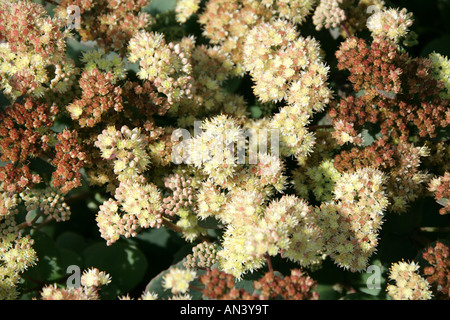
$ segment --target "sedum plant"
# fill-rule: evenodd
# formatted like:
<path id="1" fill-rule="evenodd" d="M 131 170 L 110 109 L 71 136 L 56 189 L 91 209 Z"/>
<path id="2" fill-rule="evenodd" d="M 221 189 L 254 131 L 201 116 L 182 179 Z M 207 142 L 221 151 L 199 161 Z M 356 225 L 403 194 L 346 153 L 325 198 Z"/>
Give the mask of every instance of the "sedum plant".
<path id="1" fill-rule="evenodd" d="M 414 12 L 386 1 L 370 0 L 177 0 L 166 12 L 161 1 L 140 0 L 60 1 L 0 0 L 0 299 L 85 300 L 291 299 L 296 300 L 339 299 L 448 299 L 449 257 L 449 100 L 450 62 L 445 52 L 424 46 L 423 39 Z"/>

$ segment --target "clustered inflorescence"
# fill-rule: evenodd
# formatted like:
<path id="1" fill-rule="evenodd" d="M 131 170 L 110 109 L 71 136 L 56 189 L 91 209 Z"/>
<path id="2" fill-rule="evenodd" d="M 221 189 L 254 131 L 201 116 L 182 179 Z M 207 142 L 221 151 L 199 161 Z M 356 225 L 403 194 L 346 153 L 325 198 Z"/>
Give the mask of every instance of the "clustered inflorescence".
<path id="1" fill-rule="evenodd" d="M 433 246 L 428 247 L 426 251 L 424 251 L 422 255 L 428 264 L 424 266 L 423 273 L 427 280 L 433 292 L 437 299 L 448 300 L 450 293 L 450 262 L 449 247 L 439 241 Z"/>
<path id="2" fill-rule="evenodd" d="M 111 247 L 122 239 L 135 237 L 146 229 L 169 228 L 192 246 L 192 250 L 177 267 L 172 266 L 160 276 L 161 288 L 172 299 L 193 299 L 195 290 L 207 299 L 318 299 L 317 283 L 308 271 L 320 269 L 327 258 L 341 269 L 354 273 L 365 271 L 378 251 L 383 224 L 393 216 L 407 213 L 416 200 L 424 198 L 437 202 L 442 217 L 450 212 L 450 151 L 448 141 L 450 82 L 450 59 L 436 52 L 418 58 L 406 49 L 417 43 L 413 14 L 406 9 L 389 8 L 381 0 L 178 0 L 172 12 L 153 16 L 145 9 L 151 1 L 83 0 L 62 0 L 56 4 L 51 17 L 43 5 L 27 0 L 0 1 L 0 99 L 8 101 L 0 111 L 0 298 L 13 299 L 20 297 L 20 274 L 37 262 L 32 231 L 52 221 L 68 221 L 73 216 L 70 205 L 81 189 L 96 188 L 97 213 L 93 216 L 101 238 Z M 441 242 L 427 247 L 422 255 L 429 265 L 401 261 L 391 264 L 387 294 L 393 299 L 449 299 L 449 251 Z M 55 283 L 41 287 L 40 300 L 101 300 L 101 287 L 111 282 L 110 275 L 93 267 L 82 274 L 80 287 L 65 287 Z M 318 38 L 305 32 L 307 23 L 318 32 L 327 28 L 339 43 L 335 50 L 336 68 Z M 73 59 L 68 53 L 68 40 L 96 46 Z M 298 265 L 285 275 L 273 269 L 272 258 Z M 248 274 L 264 271 L 247 289 L 238 285 Z M 161 299 L 161 292 L 146 291 L 139 300 Z M 187 27 L 195 22 L 202 32 L 191 36 Z M 122 300 L 133 299 L 124 294 Z"/>
<path id="3" fill-rule="evenodd" d="M 111 277 L 103 271 L 100 271 L 96 268 L 92 268 L 84 271 L 80 279 L 81 285 L 77 287 L 65 288 L 61 288 L 54 284 L 45 286 L 41 291 L 40 299 L 43 300 L 100 300 L 99 292 L 102 286 L 106 285 L 111 282 Z"/>

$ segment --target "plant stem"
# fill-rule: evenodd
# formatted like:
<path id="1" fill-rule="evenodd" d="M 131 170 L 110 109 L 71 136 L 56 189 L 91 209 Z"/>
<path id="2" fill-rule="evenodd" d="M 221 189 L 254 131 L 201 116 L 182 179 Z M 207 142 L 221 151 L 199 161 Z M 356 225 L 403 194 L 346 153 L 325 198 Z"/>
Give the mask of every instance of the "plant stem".
<path id="1" fill-rule="evenodd" d="M 348 29 L 344 24 L 345 23 L 341 23 L 341 26 L 349 38 L 350 36 L 351 38 L 351 34 Z"/>
<path id="2" fill-rule="evenodd" d="M 28 222 L 26 221 L 18 225 L 18 228 L 21 229 L 22 229 L 33 226 L 40 217 L 42 216 L 43 212 L 39 210 L 39 211 L 35 217 L 34 217 L 32 221 Z"/>
<path id="3" fill-rule="evenodd" d="M 200 288 L 192 285 L 189 285 L 189 288 L 197 291 L 201 292 L 204 290 Z"/>

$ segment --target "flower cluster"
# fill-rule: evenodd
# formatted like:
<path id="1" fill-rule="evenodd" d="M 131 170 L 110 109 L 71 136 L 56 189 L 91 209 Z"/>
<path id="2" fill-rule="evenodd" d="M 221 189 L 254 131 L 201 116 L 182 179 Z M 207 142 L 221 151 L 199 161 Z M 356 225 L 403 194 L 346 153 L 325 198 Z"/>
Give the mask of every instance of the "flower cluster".
<path id="1" fill-rule="evenodd" d="M 423 272 L 427 280 L 430 285 L 435 297 L 438 299 L 443 299 L 448 300 L 450 297 L 450 264 L 449 247 L 438 241 L 434 246 L 430 246 L 423 252 L 422 257 L 427 261 L 429 265 L 425 267 Z"/>
<path id="2" fill-rule="evenodd" d="M 43 287 L 40 293 L 40 300 L 99 300 L 100 298 L 99 292 L 102 286 L 108 285 L 111 281 L 111 277 L 103 271 L 100 271 L 96 268 L 92 268 L 84 271 L 81 277 L 81 286 L 78 287 L 62 288 L 54 284 Z"/>
<path id="3" fill-rule="evenodd" d="M 64 21 L 50 18 L 42 5 L 27 0 L 23 1 L 1 2 L 0 7 L 0 55 L 0 86 L 8 96 L 14 100 L 24 94 L 30 94 L 36 97 L 42 96 L 47 91 L 66 92 L 70 86 L 71 77 L 76 71 L 74 62 L 65 55 L 65 41 L 69 34 L 65 31 L 61 31 Z"/>
<path id="4" fill-rule="evenodd" d="M 331 93 L 327 86 L 328 67 L 322 62 L 319 43 L 313 38 L 300 36 L 294 25 L 284 20 L 276 20 L 269 23 L 261 23 L 256 25 L 250 30 L 245 38 L 243 57 L 243 66 L 251 75 L 255 83 L 253 89 L 254 93 L 262 102 L 275 101 L 286 99 L 290 105 L 298 105 L 308 113 L 321 110 L 331 97 Z"/>
<path id="5" fill-rule="evenodd" d="M 211 42 L 220 46 L 223 51 L 232 55 L 232 60 L 236 63 L 237 69 L 241 68 L 245 37 L 252 28 L 259 23 L 269 22 L 272 18 L 280 18 L 292 21 L 294 23 L 302 23 L 311 12 L 316 1 L 310 0 L 297 0 L 293 1 L 277 0 L 265 1 L 243 0 L 210 0 L 206 5 L 205 10 L 199 15 L 199 21 L 203 28 L 203 34 L 210 39 Z"/>
<path id="6" fill-rule="evenodd" d="M 35 210 L 39 211 L 43 214 L 58 222 L 61 221 L 67 221 L 70 217 L 71 212 L 70 208 L 65 201 L 63 196 L 59 190 L 52 188 L 49 188 L 41 190 L 36 190 L 32 189 L 26 190 L 19 195 L 24 202 L 24 204 L 28 212 Z"/>
<path id="7" fill-rule="evenodd" d="M 166 42 L 163 34 L 155 32 L 150 32 L 142 31 L 135 35 L 130 41 L 128 47 L 130 61 L 135 62 L 139 61 L 140 70 L 138 76 L 142 79 L 150 80 L 157 87 L 158 91 L 166 95 L 170 104 L 184 97 L 190 98 L 192 94 L 192 66 L 189 61 L 189 59 L 193 45 L 193 40 L 189 38 L 179 43 Z"/>
<path id="8" fill-rule="evenodd" d="M 334 190 L 335 200 L 331 202 L 326 202 L 316 209 L 325 247 L 325 253 L 331 257 L 339 266 L 355 271 L 364 270 L 367 266 L 369 259 L 376 250 L 378 243 L 378 233 L 383 222 L 383 216 L 388 204 L 387 197 L 383 189 L 385 178 L 381 172 L 370 168 L 358 170 L 354 173 L 344 173 L 336 183 Z"/>
<path id="9" fill-rule="evenodd" d="M 1 185 L 4 183 L 0 183 L 0 219 L 10 215 L 12 216 L 18 212 L 17 206 L 19 202 L 19 198 L 17 194 L 12 194 L 11 196 L 10 192 L 3 191 L 1 187 Z"/>
<path id="10" fill-rule="evenodd" d="M 121 130 L 116 130 L 115 126 L 107 126 L 97 138 L 95 145 L 100 151 L 103 158 L 114 162 L 114 173 L 116 174 L 119 181 L 133 180 L 142 173 L 143 173 L 150 162 L 149 157 L 146 152 L 147 141 L 145 136 L 138 127 L 131 130 L 126 126 L 122 126 Z"/>
<path id="11" fill-rule="evenodd" d="M 440 97 L 443 99 L 450 99 L 450 60 L 446 57 L 438 53 L 434 52 L 427 56 L 431 62 L 431 77 L 436 80 L 443 82 L 443 87 L 440 93 Z"/>
<path id="12" fill-rule="evenodd" d="M 446 214 L 450 212 L 450 174 L 446 171 L 444 175 L 433 179 L 429 183 L 428 190 L 434 193 L 436 201 L 444 207 L 439 210 L 440 215 Z"/>
<path id="13" fill-rule="evenodd" d="M 94 67 L 93 69 L 84 71 L 81 76 L 79 83 L 82 93 L 82 97 L 73 101 L 73 102 L 65 107 L 73 120 L 77 121 L 80 127 L 92 127 L 102 121 L 102 117 L 110 108 L 117 112 L 121 111 L 123 107 L 122 96 L 121 98 L 122 90 L 119 86 L 114 86 L 115 78 L 113 72 L 103 73 Z"/>
<path id="14" fill-rule="evenodd" d="M 409 32 L 409 28 L 413 23 L 412 13 L 407 12 L 407 11 L 404 7 L 402 10 L 394 9 L 387 9 L 378 11 L 371 16 L 367 21 L 367 27 L 371 32 L 373 38 L 377 38 L 386 39 L 397 43 L 401 40 L 406 37 Z"/>
<path id="15" fill-rule="evenodd" d="M 186 293 L 189 288 L 189 283 L 193 281 L 196 277 L 196 272 L 192 270 L 188 269 L 183 270 L 178 268 L 172 268 L 168 273 L 164 275 L 163 280 L 163 287 L 167 290 L 171 290 L 172 294 Z"/>
<path id="16" fill-rule="evenodd" d="M 199 168 L 213 179 L 219 184 L 223 184 L 235 174 L 235 171 L 238 166 L 237 159 L 237 153 L 242 151 L 233 146 L 243 139 L 243 134 L 237 121 L 233 118 L 223 115 L 221 115 L 204 121 L 201 127 L 202 131 L 200 135 L 188 140 L 187 153 L 188 161 Z"/>
<path id="17" fill-rule="evenodd" d="M 310 37 L 305 38 L 300 36 L 294 25 L 285 20 L 277 20 L 269 22 L 256 24 L 246 35 L 243 52 L 243 64 L 244 70 L 248 71 L 254 82 L 253 92 L 257 98 L 263 102 L 274 102 L 285 100 L 288 104 L 279 110 L 271 120 L 270 127 L 280 129 L 281 155 L 286 156 L 294 155 L 301 164 L 311 150 L 314 141 L 313 134 L 306 129 L 306 125 L 310 122 L 310 118 L 313 113 L 323 110 L 324 106 L 330 101 L 332 92 L 328 87 L 327 79 L 329 68 L 323 62 L 318 41 Z"/>
<path id="18" fill-rule="evenodd" d="M 309 132 L 307 126 L 310 122 L 310 116 L 298 106 L 285 106 L 271 118 L 270 126 L 273 128 L 279 129 L 280 154 L 285 157 L 294 156 L 297 160 L 299 164 L 303 164 L 311 152 L 315 142 L 315 137 L 313 132 Z"/>
<path id="19" fill-rule="evenodd" d="M 50 132 L 49 128 L 53 125 L 55 116 L 59 113 L 58 107 L 54 105 L 50 106 L 44 103 L 37 101 L 32 98 L 28 98 L 24 103 L 16 103 L 6 108 L 0 115 L 0 120 L 3 125 L 0 130 L 0 135 L 1 161 L 5 162 L 10 161 L 13 163 L 20 162 L 25 162 L 28 157 L 37 157 L 41 152 L 49 149 Z"/>
<path id="20" fill-rule="evenodd" d="M 37 258 L 36 252 L 32 247 L 35 241 L 28 235 L 21 235 L 15 222 L 13 217 L 4 217 L 0 216 L 0 299 L 17 299 L 20 294 L 18 290 L 18 286 L 21 279 L 19 274 L 36 264 Z"/>
<path id="21" fill-rule="evenodd" d="M 81 173 L 80 171 L 88 160 L 88 157 L 79 140 L 77 131 L 64 129 L 63 132 L 57 134 L 56 139 L 57 137 L 58 142 L 55 146 L 56 153 L 52 161 L 52 163 L 56 168 L 52 175 L 52 186 L 59 187 L 62 193 L 66 193 L 75 188 L 81 185 Z"/>
<path id="22" fill-rule="evenodd" d="M 176 14 L 176 20 L 180 23 L 185 23 L 189 18 L 190 17 L 198 11 L 200 7 L 199 4 L 200 4 L 200 0 L 180 0 L 176 2 L 175 10 Z"/>
<path id="23" fill-rule="evenodd" d="M 342 22 L 346 20 L 346 14 L 343 8 L 342 9 L 342 4 L 344 0 L 321 0 L 320 3 L 314 12 L 313 19 L 314 24 L 317 30 L 321 30 L 323 28 L 328 29 L 335 28 L 339 27 Z"/>
<path id="24" fill-rule="evenodd" d="M 291 274 L 288 276 L 281 277 L 270 272 L 266 273 L 263 277 L 253 283 L 255 291 L 254 295 L 256 295 L 258 300 L 273 300 L 277 299 L 290 300 L 318 300 L 319 295 L 315 290 L 318 283 L 311 278 L 303 271 L 299 269 L 291 269 Z"/>
<path id="25" fill-rule="evenodd" d="M 251 300 L 251 295 L 245 290 L 236 288 L 233 275 L 229 274 L 218 269 L 214 267 L 214 269 L 209 270 L 204 274 L 198 277 L 199 281 L 204 285 L 204 289 L 202 291 L 202 295 L 210 299 L 219 300 Z"/>
<path id="26" fill-rule="evenodd" d="M 16 103 L 7 107 L 5 111 L 0 114 L 0 121 L 2 125 L 0 129 L 0 160 L 10 164 L 0 168 L 0 179 L 3 183 L 3 188 L 11 192 L 20 192 L 36 183 L 40 182 L 41 176 L 31 173 L 28 164 L 28 160 L 39 156 L 50 149 L 50 141 L 53 133 L 50 129 L 59 110 L 56 105 L 49 106 L 30 97 L 22 103 Z"/>
<path id="27" fill-rule="evenodd" d="M 375 39 L 369 47 L 363 39 L 351 37 L 341 44 L 340 50 L 336 53 L 339 69 L 346 69 L 350 71 L 349 79 L 352 83 L 355 93 L 364 90 L 362 95 L 357 97 L 349 96 L 340 100 L 336 107 L 331 109 L 330 114 L 334 119 L 353 124 L 356 131 L 365 123 L 379 123 L 381 128 L 380 133 L 384 138 L 391 137 L 406 142 L 410 134 L 410 125 L 414 125 L 419 131 L 419 137 L 435 137 L 437 128 L 448 126 L 448 100 L 441 99 L 439 96 L 443 83 L 430 76 L 430 69 L 431 63 L 428 59 L 420 58 L 412 58 L 399 50 L 398 46 L 385 40 Z M 414 100 L 419 99 L 419 104 Z"/>
<path id="28" fill-rule="evenodd" d="M 214 243 L 201 242 L 192 248 L 192 254 L 187 255 L 184 263 L 184 267 L 193 269 L 196 268 L 203 269 L 210 268 L 218 262 L 217 257 L 218 245 Z"/>
<path id="29" fill-rule="evenodd" d="M 260 278 L 252 282 L 253 292 L 252 294 L 241 288 L 236 288 L 234 281 L 233 276 L 217 269 L 213 269 L 198 277 L 199 281 L 205 286 L 202 292 L 204 296 L 210 299 L 221 300 L 274 300 L 278 299 L 291 300 L 316 300 L 320 297 L 315 290 L 317 283 L 302 270 L 298 269 L 292 269 L 290 276 L 281 276 L 270 271 Z"/>
<path id="30" fill-rule="evenodd" d="M 129 0 L 125 1 L 107 0 L 94 1 L 78 0 L 61 0 L 55 11 L 56 15 L 61 19 L 68 22 L 76 23 L 74 14 L 79 13 L 82 17 L 82 23 L 75 27 L 78 33 L 83 41 L 96 41 L 103 48 L 109 51 L 115 51 L 123 55 L 126 53 L 126 45 L 136 32 L 152 24 L 153 20 L 151 15 L 141 10 L 150 3 L 148 0 Z M 73 11 L 75 5 L 79 12 Z"/>
<path id="31" fill-rule="evenodd" d="M 410 263 L 402 261 L 401 262 L 393 263 L 389 271 L 389 279 L 395 283 L 387 285 L 387 293 L 395 300 L 428 300 L 432 298 L 432 294 L 429 283 L 419 274 L 419 265 L 413 262 Z"/>
<path id="32" fill-rule="evenodd" d="M 117 241 L 121 236 L 132 237 L 136 236 L 140 229 L 152 227 L 159 227 L 162 222 L 161 213 L 161 196 L 159 191 L 155 185 L 150 183 L 146 183 L 145 179 L 142 177 L 134 181 L 128 180 L 123 182 L 116 188 L 114 198 L 110 198 L 100 206 L 96 219 L 102 238 L 106 239 L 108 246 Z"/>
<path id="33" fill-rule="evenodd" d="M 183 230 L 183 237 L 188 241 L 193 241 L 201 234 L 206 232 L 198 224 L 197 214 L 198 212 L 198 207 L 196 199 L 196 185 L 200 182 L 195 177 L 191 177 L 186 173 L 176 173 L 165 178 L 164 179 L 164 187 L 171 191 L 171 195 L 166 197 L 162 201 L 161 214 L 167 217 L 171 217 L 173 220 L 177 215 L 179 219 L 176 221 L 176 225 Z"/>

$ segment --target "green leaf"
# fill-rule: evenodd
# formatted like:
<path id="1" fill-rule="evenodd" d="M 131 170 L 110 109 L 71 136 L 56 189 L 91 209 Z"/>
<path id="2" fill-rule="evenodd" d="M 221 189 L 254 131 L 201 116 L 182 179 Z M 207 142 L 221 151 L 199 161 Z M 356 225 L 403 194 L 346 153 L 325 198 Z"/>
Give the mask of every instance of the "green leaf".
<path id="1" fill-rule="evenodd" d="M 341 294 L 337 291 L 334 289 L 334 285 L 325 284 L 321 284 L 319 283 L 316 288 L 316 291 L 319 295 L 319 300 L 335 300 L 340 298 Z"/>
<path id="2" fill-rule="evenodd" d="M 67 231 L 59 235 L 56 239 L 56 244 L 59 248 L 72 250 L 72 251 L 81 253 L 85 248 L 87 244 L 84 238 L 79 234 L 71 231 Z"/>
<path id="3" fill-rule="evenodd" d="M 51 284 L 58 281 L 63 281 L 67 275 L 66 271 L 68 266 L 73 265 L 82 266 L 83 262 L 81 257 L 73 251 L 63 248 L 58 248 L 53 240 L 45 233 L 38 231 L 32 231 L 31 236 L 35 242 L 33 246 L 38 258 L 37 264 L 24 273 L 24 279 L 27 279 L 33 282 L 40 282 L 43 284 Z"/>
<path id="4" fill-rule="evenodd" d="M 146 272 L 148 265 L 145 255 L 136 247 L 130 244 L 122 243 L 116 243 L 108 247 L 104 241 L 92 244 L 82 252 L 83 259 L 84 257 L 85 268 L 93 267 L 110 274 L 113 283 L 120 289 L 121 293 L 127 293 L 136 287 L 143 278 Z"/>
<path id="5" fill-rule="evenodd" d="M 170 240 L 171 235 L 168 230 L 167 228 L 151 228 L 153 229 L 148 229 L 144 230 L 138 234 L 135 238 L 157 247 L 163 248 L 167 248 L 167 246 Z"/>
<path id="6" fill-rule="evenodd" d="M 173 10 L 177 1 L 178 0 L 153 0 L 150 5 L 144 8 L 144 12 L 149 12 L 154 14 L 158 12 L 164 12 L 169 10 Z"/>
<path id="7" fill-rule="evenodd" d="M 447 207 L 449 199 L 445 198 L 443 198 L 436 201 L 436 202 L 441 205 L 445 207 L 446 205 Z"/>

